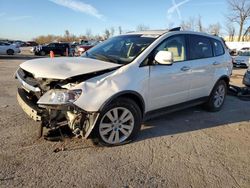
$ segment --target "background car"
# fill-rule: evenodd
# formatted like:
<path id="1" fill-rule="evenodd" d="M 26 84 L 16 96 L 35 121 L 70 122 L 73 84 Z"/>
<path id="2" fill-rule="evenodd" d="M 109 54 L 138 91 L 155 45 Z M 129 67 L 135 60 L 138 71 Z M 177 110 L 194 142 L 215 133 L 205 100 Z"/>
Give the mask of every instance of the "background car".
<path id="1" fill-rule="evenodd" d="M 250 87 L 250 69 L 248 69 L 245 74 L 243 80 L 243 84 L 247 86 L 248 87 Z"/>
<path id="2" fill-rule="evenodd" d="M 39 44 L 34 41 L 27 41 L 26 44 L 26 46 L 39 46 L 37 45 Z"/>
<path id="3" fill-rule="evenodd" d="M 234 67 L 241 67 L 245 68 L 249 67 L 250 61 L 250 51 L 239 51 L 238 54 L 239 55 L 233 58 L 233 63 Z"/>
<path id="4" fill-rule="evenodd" d="M 82 43 L 80 45 L 76 46 L 75 51 L 76 55 L 80 55 L 84 53 L 86 51 L 93 47 L 99 43 L 98 41 L 82 41 Z"/>
<path id="5" fill-rule="evenodd" d="M 52 51 L 53 51 L 55 55 L 59 55 L 64 56 L 66 55 L 66 51 L 68 48 L 68 54 L 70 51 L 70 44 L 68 43 L 49 43 L 51 44 L 41 46 L 41 45 L 34 48 L 33 50 L 35 55 L 37 55 L 44 56 L 49 54 L 51 50 Z"/>
<path id="6" fill-rule="evenodd" d="M 21 52 L 20 48 L 18 46 L 4 42 L 0 42 L 0 55 L 13 55 Z"/>
<path id="7" fill-rule="evenodd" d="M 244 47 L 240 49 L 239 52 L 250 52 L 250 47 Z"/>
<path id="8" fill-rule="evenodd" d="M 22 41 L 18 40 L 14 41 L 13 40 L 13 45 L 17 45 L 15 46 L 20 47 L 26 46 L 26 43 Z"/>

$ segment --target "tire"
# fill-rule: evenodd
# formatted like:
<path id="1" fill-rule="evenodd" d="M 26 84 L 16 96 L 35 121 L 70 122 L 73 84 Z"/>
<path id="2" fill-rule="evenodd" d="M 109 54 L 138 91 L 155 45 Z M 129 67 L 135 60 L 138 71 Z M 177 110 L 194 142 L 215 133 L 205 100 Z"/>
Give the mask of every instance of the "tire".
<path id="1" fill-rule="evenodd" d="M 227 85 L 225 81 L 223 80 L 219 80 L 214 87 L 210 95 L 208 100 L 205 104 L 205 108 L 209 111 L 211 112 L 215 112 L 220 111 L 225 101 L 226 96 L 227 92 Z"/>
<path id="2" fill-rule="evenodd" d="M 125 144 L 130 142 L 134 140 L 138 134 L 141 128 L 142 118 L 142 113 L 140 109 L 136 103 L 132 100 L 125 98 L 118 98 L 118 99 L 106 106 L 101 112 L 94 129 L 92 139 L 94 143 L 99 144 L 103 146 L 116 146 Z"/>
<path id="3" fill-rule="evenodd" d="M 40 50 L 39 55 L 44 56 L 46 55 L 45 51 L 41 51 Z"/>
<path id="4" fill-rule="evenodd" d="M 7 50 L 7 55 L 14 55 L 14 50 L 10 49 Z"/>

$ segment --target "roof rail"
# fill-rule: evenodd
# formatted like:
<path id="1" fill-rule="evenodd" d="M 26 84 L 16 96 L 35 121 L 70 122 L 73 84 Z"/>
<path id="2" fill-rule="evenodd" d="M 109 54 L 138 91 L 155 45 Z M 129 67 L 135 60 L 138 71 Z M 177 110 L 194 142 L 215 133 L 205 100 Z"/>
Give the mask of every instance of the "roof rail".
<path id="1" fill-rule="evenodd" d="M 168 30 L 171 32 L 172 31 L 180 31 L 181 29 L 181 27 L 176 27 Z"/>

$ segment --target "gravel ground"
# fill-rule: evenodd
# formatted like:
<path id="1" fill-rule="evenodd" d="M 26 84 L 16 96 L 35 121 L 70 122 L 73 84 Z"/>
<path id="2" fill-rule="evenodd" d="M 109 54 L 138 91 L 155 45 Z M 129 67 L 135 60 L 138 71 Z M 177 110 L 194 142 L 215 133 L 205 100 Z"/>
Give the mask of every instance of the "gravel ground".
<path id="1" fill-rule="evenodd" d="M 199 107 L 190 108 L 182 111 L 163 116 L 146 123 L 143 127 L 137 140 L 127 145 L 116 147 L 96 147 L 89 140 L 75 139 L 67 139 L 63 142 L 50 142 L 37 137 L 38 129 L 38 124 L 27 117 L 18 105 L 16 99 L 16 91 L 18 83 L 12 76 L 20 63 L 33 57 L 25 55 L 20 55 L 15 57 L 0 56 L 0 136 L 0 187 L 132 187 L 217 187 L 250 187 L 250 110 L 249 106 L 250 102 L 243 101 L 228 95 L 223 111 L 216 113 L 209 113 L 204 111 Z M 236 69 L 233 75 L 233 84 L 241 85 L 242 74 L 247 70 L 243 69 Z M 64 151 L 54 152 L 56 148 L 64 148 Z"/>

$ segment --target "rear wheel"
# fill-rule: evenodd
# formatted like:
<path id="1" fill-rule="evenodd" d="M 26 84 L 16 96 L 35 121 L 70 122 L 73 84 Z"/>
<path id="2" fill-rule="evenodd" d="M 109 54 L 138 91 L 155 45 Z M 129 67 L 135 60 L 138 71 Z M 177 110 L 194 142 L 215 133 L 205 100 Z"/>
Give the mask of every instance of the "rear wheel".
<path id="1" fill-rule="evenodd" d="M 7 55 L 14 55 L 14 50 L 10 49 L 7 50 Z"/>
<path id="2" fill-rule="evenodd" d="M 141 113 L 140 109 L 137 104 L 133 101 L 129 99 L 124 98 L 120 98 L 115 101 L 106 107 L 101 113 L 99 117 L 94 131 L 95 133 L 95 137 L 100 144 L 108 146 L 121 145 L 129 142 L 133 140 L 137 135 L 141 127 Z"/>
<path id="3" fill-rule="evenodd" d="M 214 112 L 219 111 L 222 107 L 224 103 L 226 97 L 227 91 L 227 85 L 225 81 L 223 80 L 221 80 L 217 82 L 217 83 L 214 87 L 208 101 L 205 104 L 206 109 L 209 111 Z"/>

